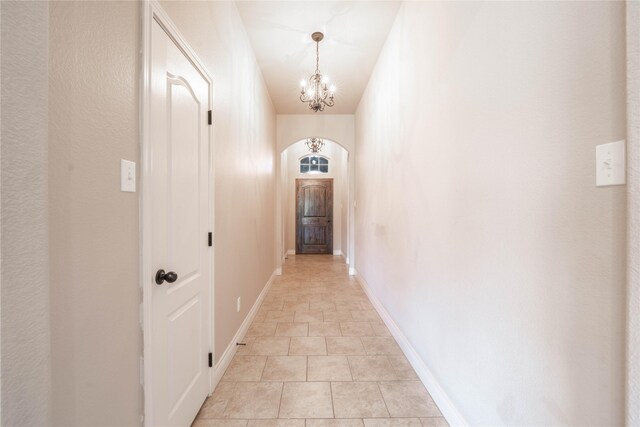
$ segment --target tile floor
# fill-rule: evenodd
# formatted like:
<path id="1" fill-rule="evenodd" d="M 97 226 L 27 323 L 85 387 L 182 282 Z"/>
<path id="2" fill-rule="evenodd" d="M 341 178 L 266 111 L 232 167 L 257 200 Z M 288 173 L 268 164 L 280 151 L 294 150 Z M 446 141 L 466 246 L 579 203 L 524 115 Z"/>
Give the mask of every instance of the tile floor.
<path id="1" fill-rule="evenodd" d="M 246 346 L 240 347 L 213 394 L 205 402 L 194 423 L 193 427 L 233 426 L 278 427 L 386 427 L 405 426 L 436 427 L 448 426 L 440 412 L 359 285 L 349 274 L 342 257 L 319 255 L 290 256 L 283 267 L 283 275 L 277 277 L 245 337 Z"/>

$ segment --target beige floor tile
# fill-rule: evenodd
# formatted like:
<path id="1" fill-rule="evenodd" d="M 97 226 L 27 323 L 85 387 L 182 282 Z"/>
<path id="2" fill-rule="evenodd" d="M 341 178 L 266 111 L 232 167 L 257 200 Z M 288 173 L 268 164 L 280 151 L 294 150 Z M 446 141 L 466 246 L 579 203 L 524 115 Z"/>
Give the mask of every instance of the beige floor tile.
<path id="1" fill-rule="evenodd" d="M 292 337 L 291 341 L 289 353 L 291 355 L 325 355 L 327 354 L 325 338 L 323 337 Z"/>
<path id="2" fill-rule="evenodd" d="M 315 322 L 323 322 L 323 315 L 322 311 L 296 311 L 295 314 L 294 322 L 300 322 L 304 323 Z"/>
<path id="3" fill-rule="evenodd" d="M 290 337 L 256 337 L 250 351 L 251 355 L 262 355 L 267 356 L 284 355 L 288 355 L 290 341 Z"/>
<path id="4" fill-rule="evenodd" d="M 329 355 L 366 355 L 361 339 L 357 337 L 326 337 L 327 349 Z"/>
<path id="5" fill-rule="evenodd" d="M 246 344 L 244 345 L 237 345 L 236 347 L 236 351 L 235 355 L 251 355 L 252 353 L 252 347 L 254 340 L 255 342 L 256 337 L 245 337 L 244 339 L 239 342 Z"/>
<path id="6" fill-rule="evenodd" d="M 371 326 L 369 322 L 340 322 L 342 335 L 346 337 L 349 336 L 354 337 L 373 336 L 375 335 Z"/>
<path id="7" fill-rule="evenodd" d="M 446 418 L 440 417 L 429 417 L 427 418 L 421 418 L 421 420 L 423 427 L 449 427 L 449 425 L 445 419 Z"/>
<path id="8" fill-rule="evenodd" d="M 360 306 L 362 310 L 375 310 L 372 304 L 367 300 L 366 296 L 363 296 L 362 302 L 361 300 L 360 302 Z"/>
<path id="9" fill-rule="evenodd" d="M 290 382 L 284 384 L 279 416 L 281 418 L 333 418 L 333 413 L 330 382 Z"/>
<path id="10" fill-rule="evenodd" d="M 410 426 L 441 427 L 447 424 L 389 332 L 357 282 L 348 276 L 348 267 L 336 257 L 318 256 L 290 257 L 283 266 L 283 276 L 277 276 L 243 341 L 248 345 L 238 347 L 235 356 L 213 395 L 206 400 L 193 425 L 199 427 L 229 426 L 278 427 L 351 427 Z"/>
<path id="11" fill-rule="evenodd" d="M 420 381 L 394 381 L 392 382 L 383 382 L 379 383 L 380 388 L 391 417 L 422 417 L 441 416 L 441 413 Z"/>
<path id="12" fill-rule="evenodd" d="M 294 312 L 276 311 L 268 311 L 264 319 L 264 322 L 293 322 L 294 318 Z"/>
<path id="13" fill-rule="evenodd" d="M 280 382 L 293 381 L 306 381 L 307 369 L 307 358 L 304 356 L 272 356 L 267 358 L 267 361 L 262 376 L 262 381 L 276 381 Z"/>
<path id="14" fill-rule="evenodd" d="M 393 338 L 387 337 L 362 337 L 362 342 L 364 346 L 365 350 L 368 355 L 384 355 L 399 356 L 403 355 L 401 350 Z"/>
<path id="15" fill-rule="evenodd" d="M 283 306 L 282 311 L 309 311 L 309 302 L 285 302 Z"/>
<path id="16" fill-rule="evenodd" d="M 296 323 L 284 322 L 282 323 L 277 323 L 277 327 L 275 331 L 275 336 L 283 336 L 294 337 L 307 336 L 308 332 L 308 323 Z"/>
<path id="17" fill-rule="evenodd" d="M 350 311 L 324 311 L 323 314 L 325 322 L 344 322 L 353 321 Z"/>
<path id="18" fill-rule="evenodd" d="M 224 375 L 220 381 L 229 381 L 233 382 L 242 381 L 260 381 L 266 360 L 266 356 L 242 356 L 236 355 L 232 360 Z"/>
<path id="19" fill-rule="evenodd" d="M 197 416 L 198 419 L 203 418 L 222 418 L 229 400 L 233 397 L 233 393 L 235 388 L 235 382 L 220 382 L 212 395 L 207 398 L 204 403 Z"/>
<path id="20" fill-rule="evenodd" d="M 354 381 L 373 381 L 396 380 L 397 378 L 396 374 L 391 364 L 386 356 L 348 356 L 348 359 Z"/>
<path id="21" fill-rule="evenodd" d="M 361 310 L 362 308 L 361 304 L 357 301 L 352 298 L 341 300 L 336 300 L 335 302 L 336 310 L 338 311 L 342 311 Z"/>
<path id="22" fill-rule="evenodd" d="M 247 426 L 250 427 L 305 427 L 305 419 L 274 419 L 272 420 L 249 420 Z"/>
<path id="23" fill-rule="evenodd" d="M 375 310 L 352 310 L 351 312 L 353 320 L 356 321 L 381 321 L 380 317 L 379 316 Z"/>
<path id="24" fill-rule="evenodd" d="M 360 419 L 306 419 L 306 427 L 363 427 L 363 421 Z"/>
<path id="25" fill-rule="evenodd" d="M 246 337 L 271 336 L 273 336 L 276 330 L 276 323 L 254 322 L 249 328 L 246 334 Z"/>
<path id="26" fill-rule="evenodd" d="M 259 311 L 258 311 L 252 320 L 253 323 L 257 322 L 259 323 L 264 322 L 266 317 L 267 311 L 261 310 Z"/>
<path id="27" fill-rule="evenodd" d="M 341 331 L 339 322 L 317 322 L 315 323 L 309 323 L 309 336 L 341 336 Z"/>
<path id="28" fill-rule="evenodd" d="M 352 376 L 348 361 L 346 356 L 308 356 L 308 366 L 307 381 L 352 381 Z"/>
<path id="29" fill-rule="evenodd" d="M 322 300 L 311 300 L 310 303 L 310 310 L 331 311 L 335 311 L 336 308 L 334 303 L 330 301 Z"/>
<path id="30" fill-rule="evenodd" d="M 383 322 L 381 322 L 371 321 L 371 326 L 376 336 L 390 337 L 392 336 L 389 330 Z"/>
<path id="31" fill-rule="evenodd" d="M 247 426 L 247 420 L 242 420 L 220 419 L 196 419 L 192 425 L 192 427 L 243 427 Z"/>
<path id="32" fill-rule="evenodd" d="M 331 382 L 335 418 L 361 418 L 384 417 L 390 417 L 379 389 L 377 383 L 373 382 Z"/>
<path id="33" fill-rule="evenodd" d="M 421 421 L 417 418 L 381 418 L 379 419 L 364 419 L 364 427 L 422 427 Z"/>
<path id="34" fill-rule="evenodd" d="M 419 380 L 419 378 L 405 356 L 387 356 L 396 373 L 397 379 L 402 380 Z"/>
<path id="35" fill-rule="evenodd" d="M 260 383 L 238 383 L 235 390 L 232 398 L 229 402 L 224 412 L 225 418 L 256 419 L 262 419 L 277 418 L 282 391 L 283 383 L 258 382 Z"/>
<path id="36" fill-rule="evenodd" d="M 276 300 L 272 301 L 264 301 L 260 308 L 261 310 L 270 311 L 278 311 L 282 310 L 284 303 L 283 301 L 279 300 Z"/>

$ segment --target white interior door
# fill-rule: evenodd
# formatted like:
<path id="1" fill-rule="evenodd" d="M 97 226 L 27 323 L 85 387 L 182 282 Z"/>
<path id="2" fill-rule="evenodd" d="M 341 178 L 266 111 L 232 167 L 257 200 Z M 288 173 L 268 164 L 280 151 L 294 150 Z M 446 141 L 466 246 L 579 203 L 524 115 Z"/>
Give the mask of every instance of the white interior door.
<path id="1" fill-rule="evenodd" d="M 149 230 L 151 277 L 145 278 L 153 281 L 151 288 L 151 354 L 145 356 L 145 363 L 150 363 L 150 384 L 145 384 L 146 392 L 152 400 L 151 413 L 146 424 L 156 426 L 190 426 L 209 391 L 209 376 L 208 355 L 210 347 L 210 249 L 208 245 L 209 221 L 209 143 L 208 116 L 210 101 L 210 82 L 199 70 L 164 28 L 154 19 L 152 23 L 150 47 L 149 141 L 147 184 L 144 188 L 149 193 L 147 210 L 151 224 Z M 166 275 L 155 277 L 160 270 L 164 270 Z"/>

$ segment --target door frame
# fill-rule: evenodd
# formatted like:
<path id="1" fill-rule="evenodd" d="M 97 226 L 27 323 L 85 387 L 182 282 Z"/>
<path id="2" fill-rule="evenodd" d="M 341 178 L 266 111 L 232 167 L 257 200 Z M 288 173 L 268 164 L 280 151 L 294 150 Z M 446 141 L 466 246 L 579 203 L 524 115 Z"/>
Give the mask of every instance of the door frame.
<path id="1" fill-rule="evenodd" d="M 317 181 L 330 182 L 331 186 L 331 220 L 330 225 L 331 223 L 330 249 L 328 254 L 317 254 L 320 255 L 334 255 L 333 250 L 333 239 L 334 195 L 333 188 L 334 190 L 334 178 L 296 178 L 295 182 L 295 251 L 296 255 L 305 255 L 298 252 L 299 232 L 299 201 L 298 199 L 300 194 L 301 183 L 308 181 Z"/>
<path id="2" fill-rule="evenodd" d="M 153 382 L 151 366 L 153 362 L 151 325 L 152 313 L 152 294 L 154 283 L 152 279 L 154 274 L 151 263 L 151 220 L 152 216 L 150 194 L 151 147 L 150 134 L 150 88 L 151 80 L 150 76 L 152 61 L 151 51 L 152 25 L 156 20 L 203 76 L 209 85 L 209 104 L 208 109 L 212 111 L 213 91 L 213 81 L 211 75 L 157 0 L 145 0 L 141 2 L 142 12 L 142 57 L 140 87 L 140 149 L 139 224 L 139 239 L 140 251 L 139 266 L 142 297 L 140 320 L 143 336 L 143 353 L 141 357 L 141 381 L 144 399 L 144 426 L 152 426 L 153 405 L 151 389 Z M 214 149 L 213 126 L 208 126 L 209 153 L 208 164 L 208 204 L 209 208 L 208 223 L 209 229 L 215 237 L 214 172 Z M 207 322 L 210 352 L 214 353 L 214 331 L 213 323 L 214 315 L 214 252 L 211 246 L 209 260 L 209 318 Z M 209 367 L 209 396 L 212 392 L 214 369 Z"/>

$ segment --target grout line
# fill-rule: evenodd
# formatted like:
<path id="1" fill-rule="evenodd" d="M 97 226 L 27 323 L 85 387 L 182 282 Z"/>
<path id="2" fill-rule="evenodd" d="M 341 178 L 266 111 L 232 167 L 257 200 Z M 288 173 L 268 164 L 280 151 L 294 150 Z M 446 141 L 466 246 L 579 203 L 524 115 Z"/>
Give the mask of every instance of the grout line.
<path id="1" fill-rule="evenodd" d="M 335 408 L 333 396 L 333 381 L 329 382 L 330 386 L 331 401 L 333 417 L 334 419 L 336 418 L 335 413 Z"/>
<path id="2" fill-rule="evenodd" d="M 284 382 L 282 382 L 281 385 L 281 389 L 279 405 L 277 418 L 279 419 L 280 417 L 281 407 L 283 398 L 284 390 Z"/>
<path id="3" fill-rule="evenodd" d="M 379 390 L 380 394 L 381 397 L 383 401 L 388 414 L 389 414 L 389 417 L 391 417 L 391 413 L 390 412 L 385 398 L 384 395 L 381 390 L 380 386 L 380 382 L 376 382 L 376 384 Z"/>
<path id="4" fill-rule="evenodd" d="M 351 356 L 347 355 L 345 356 L 346 358 L 348 363 L 350 375 L 351 377 L 351 381 L 353 382 L 356 381 L 352 378 L 354 378 L 353 374 L 353 370 L 351 366 L 350 359 Z"/>

